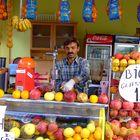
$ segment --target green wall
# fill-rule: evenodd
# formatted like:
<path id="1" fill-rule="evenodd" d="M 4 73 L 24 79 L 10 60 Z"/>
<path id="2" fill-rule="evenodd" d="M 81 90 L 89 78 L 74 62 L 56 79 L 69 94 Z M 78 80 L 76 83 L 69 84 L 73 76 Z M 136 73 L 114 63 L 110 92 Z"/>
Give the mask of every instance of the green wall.
<path id="1" fill-rule="evenodd" d="M 96 7 L 98 12 L 97 17 L 97 19 L 95 23 L 85 23 L 82 18 L 82 12 L 84 1 L 85 0 L 69 0 L 72 13 L 71 21 L 78 22 L 77 32 L 77 36 L 81 43 L 82 44 L 84 44 L 84 37 L 86 33 L 91 33 L 112 34 L 133 35 L 135 35 L 136 29 L 136 28 L 140 28 L 140 24 L 137 20 L 137 5 L 138 5 L 140 1 L 138 0 L 121 0 L 121 4 L 123 12 L 123 15 L 121 20 L 117 21 L 111 21 L 109 20 L 105 10 L 106 9 L 107 1 L 109 0 L 96 0 Z M 19 56 L 30 56 L 30 31 L 24 32 L 26 33 L 21 33 L 14 30 L 14 46 L 12 49 L 12 59 Z M 57 13 L 59 2 L 59 0 L 38 0 L 38 12 L 41 13 L 45 14 L 50 14 Z M 5 40 L 6 36 L 6 26 L 3 32 L 5 33 L 2 41 L 2 45 L 0 47 L 0 56 L 4 56 L 8 57 L 8 49 L 7 49 Z M 19 12 L 19 1 L 17 0 L 13 0 L 14 2 L 13 8 L 14 6 L 13 14 L 18 16 Z M 84 55 L 84 45 L 82 45 L 82 49 L 81 50 L 80 55 Z"/>

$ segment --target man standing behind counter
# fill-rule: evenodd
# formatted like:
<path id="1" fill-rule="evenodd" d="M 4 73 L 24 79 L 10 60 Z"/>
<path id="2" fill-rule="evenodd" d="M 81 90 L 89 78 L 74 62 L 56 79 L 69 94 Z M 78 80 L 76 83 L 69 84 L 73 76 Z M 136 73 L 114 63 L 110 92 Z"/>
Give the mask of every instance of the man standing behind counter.
<path id="1" fill-rule="evenodd" d="M 80 49 L 79 42 L 77 39 L 72 37 L 73 38 L 68 38 L 64 43 L 64 49 L 67 56 L 62 60 L 57 62 L 56 64 L 56 68 L 58 71 L 58 79 L 56 79 L 56 90 L 59 91 L 61 87 L 63 91 L 64 92 L 69 91 L 73 89 L 73 88 L 79 91 L 79 92 L 83 92 L 85 85 L 85 84 L 89 79 L 90 75 L 90 71 L 89 64 L 87 60 L 83 58 L 78 56 L 78 53 Z"/>

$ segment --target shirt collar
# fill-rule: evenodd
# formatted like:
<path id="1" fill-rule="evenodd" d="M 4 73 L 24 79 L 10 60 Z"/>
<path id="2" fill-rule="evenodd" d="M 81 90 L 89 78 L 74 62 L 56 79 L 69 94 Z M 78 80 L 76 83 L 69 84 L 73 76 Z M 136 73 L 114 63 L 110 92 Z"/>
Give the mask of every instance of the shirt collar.
<path id="1" fill-rule="evenodd" d="M 79 57 L 77 56 L 73 62 L 74 64 L 76 62 L 78 65 L 79 61 Z M 64 59 L 67 64 L 68 64 L 68 59 L 66 58 Z"/>

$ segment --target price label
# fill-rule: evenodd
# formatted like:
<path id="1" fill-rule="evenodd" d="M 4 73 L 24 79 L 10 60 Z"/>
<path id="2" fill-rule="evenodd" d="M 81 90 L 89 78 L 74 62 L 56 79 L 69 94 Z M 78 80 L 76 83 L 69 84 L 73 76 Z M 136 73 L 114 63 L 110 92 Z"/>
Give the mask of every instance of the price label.
<path id="1" fill-rule="evenodd" d="M 119 92 L 122 97 L 126 100 L 132 102 L 140 102 L 140 64 L 135 64 L 137 65 L 131 65 L 126 68 L 126 69 L 123 73 L 120 80 L 119 85 Z"/>
<path id="2" fill-rule="evenodd" d="M 4 130 L 4 120 L 6 108 L 6 106 L 0 106 L 0 131 L 3 130 Z"/>
<path id="3" fill-rule="evenodd" d="M 0 135 L 0 140 L 15 140 L 14 137 L 14 133 L 12 132 L 2 132 L 1 130 Z"/>

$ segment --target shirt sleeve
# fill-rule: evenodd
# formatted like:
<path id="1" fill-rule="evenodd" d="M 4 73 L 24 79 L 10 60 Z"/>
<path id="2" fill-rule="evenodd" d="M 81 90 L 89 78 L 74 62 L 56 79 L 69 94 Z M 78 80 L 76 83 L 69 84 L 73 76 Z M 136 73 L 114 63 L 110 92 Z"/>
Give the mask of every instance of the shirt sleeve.
<path id="1" fill-rule="evenodd" d="M 74 77 L 76 78 L 79 80 L 79 84 L 80 82 L 83 86 L 83 83 L 85 87 L 85 82 L 87 82 L 89 80 L 90 76 L 90 68 L 88 60 L 84 59 L 83 60 L 81 64 L 81 70 L 79 76 Z"/>

